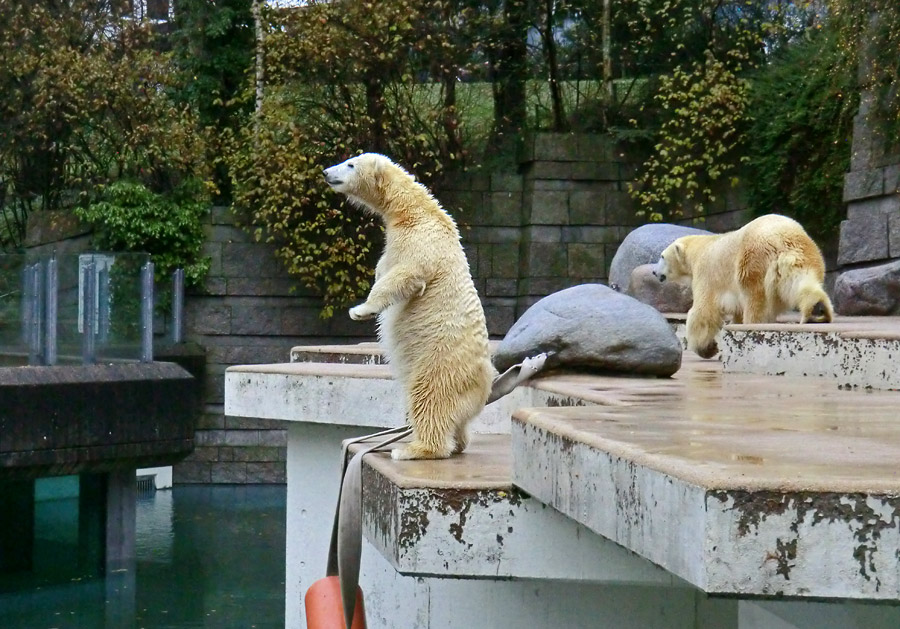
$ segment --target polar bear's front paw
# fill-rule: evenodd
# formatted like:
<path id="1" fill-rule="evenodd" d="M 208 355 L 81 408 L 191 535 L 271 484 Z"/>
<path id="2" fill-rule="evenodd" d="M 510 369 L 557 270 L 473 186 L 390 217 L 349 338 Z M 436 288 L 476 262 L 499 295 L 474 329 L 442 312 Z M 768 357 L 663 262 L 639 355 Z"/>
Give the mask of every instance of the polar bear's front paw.
<path id="1" fill-rule="evenodd" d="M 703 347 L 698 347 L 695 352 L 702 358 L 707 359 L 711 358 L 717 354 L 719 350 L 715 339 L 707 345 Z"/>
<path id="2" fill-rule="evenodd" d="M 350 309 L 349 312 L 351 319 L 358 321 L 371 319 L 376 316 L 377 312 L 373 310 L 366 304 L 361 304 Z"/>
<path id="3" fill-rule="evenodd" d="M 425 459 L 429 460 L 450 458 L 451 452 L 448 450 L 443 452 L 434 450 L 425 446 L 425 444 L 419 441 L 413 441 L 402 448 L 396 448 L 391 451 L 391 458 L 394 460 L 420 460 Z"/>

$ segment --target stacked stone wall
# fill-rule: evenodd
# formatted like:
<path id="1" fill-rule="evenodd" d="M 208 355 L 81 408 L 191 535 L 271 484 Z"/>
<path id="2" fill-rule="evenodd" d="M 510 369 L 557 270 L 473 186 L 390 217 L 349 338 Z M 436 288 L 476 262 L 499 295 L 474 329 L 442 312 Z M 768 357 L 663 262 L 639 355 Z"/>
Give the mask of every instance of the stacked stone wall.
<path id="1" fill-rule="evenodd" d="M 612 258 L 625 236 L 644 221 L 635 216 L 635 206 L 626 189 L 640 160 L 609 138 L 601 135 L 539 134 L 525 139 L 519 171 L 484 175 L 458 175 L 447 179 L 435 190 L 438 197 L 458 220 L 475 282 L 484 302 L 490 334 L 501 337 L 518 317 L 537 300 L 561 289 L 588 282 L 607 283 Z M 739 191 L 728 190 L 704 213 L 688 206 L 679 222 L 721 232 L 735 229 L 750 219 L 745 201 Z"/>
<path id="2" fill-rule="evenodd" d="M 374 324 L 354 322 L 339 312 L 330 320 L 320 318 L 321 300 L 291 278 L 275 256 L 273 245 L 257 242 L 242 228 L 229 208 L 217 207 L 212 210 L 206 229 L 204 252 L 211 259 L 211 268 L 202 290 L 192 292 L 186 299 L 185 325 L 187 337 L 206 348 L 205 405 L 196 433 L 194 453 L 174 468 L 174 483 L 285 483 L 286 435 L 283 422 L 224 415 L 224 371 L 231 365 L 287 362 L 292 346 L 329 343 L 353 343 L 370 339 L 374 334 Z"/>

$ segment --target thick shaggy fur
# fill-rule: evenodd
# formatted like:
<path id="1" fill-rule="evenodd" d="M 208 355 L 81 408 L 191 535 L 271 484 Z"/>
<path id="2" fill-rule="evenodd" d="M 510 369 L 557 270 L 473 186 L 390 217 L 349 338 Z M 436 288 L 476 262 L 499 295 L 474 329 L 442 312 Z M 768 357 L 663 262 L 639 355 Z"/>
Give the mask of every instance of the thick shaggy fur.
<path id="1" fill-rule="evenodd" d="M 467 425 L 485 406 L 496 372 L 491 363 L 485 317 L 470 272 L 455 223 L 424 186 L 384 155 L 366 153 L 324 170 L 327 183 L 361 207 L 383 218 L 387 243 L 376 268 L 376 280 L 365 302 L 349 311 L 355 321 L 378 316 L 378 335 L 407 400 L 407 418 L 413 430 L 413 441 L 405 447 L 392 450 L 393 459 L 440 459 L 463 451 L 468 443 Z"/>
<path id="2" fill-rule="evenodd" d="M 691 279 L 693 302 L 687 320 L 688 348 L 705 358 L 711 358 L 718 350 L 714 338 L 724 325 L 724 316 L 731 315 L 735 323 L 773 323 L 779 314 L 792 309 L 800 310 L 802 322 L 830 322 L 833 317 L 833 307 L 823 288 L 825 265 L 819 248 L 798 223 L 787 217 L 773 214 L 759 217 L 736 231 L 715 235 L 696 235 L 679 238 L 663 251 L 654 271 L 661 281 Z"/>

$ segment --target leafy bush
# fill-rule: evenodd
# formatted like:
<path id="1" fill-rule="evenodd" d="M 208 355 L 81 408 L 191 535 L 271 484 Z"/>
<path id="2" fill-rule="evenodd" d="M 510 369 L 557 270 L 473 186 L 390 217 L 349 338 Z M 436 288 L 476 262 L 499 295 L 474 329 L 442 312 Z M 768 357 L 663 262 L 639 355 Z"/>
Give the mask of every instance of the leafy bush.
<path id="1" fill-rule="evenodd" d="M 831 23 L 836 31 L 837 44 L 846 65 L 859 72 L 859 85 L 871 99 L 862 112 L 870 129 L 884 141 L 884 145 L 876 148 L 878 152 L 885 150 L 892 154 L 900 154 L 900 105 L 900 4 L 893 0 L 833 0 L 830 4 Z"/>
<path id="2" fill-rule="evenodd" d="M 276 243 L 276 254 L 290 273 L 300 278 L 305 285 L 320 292 L 324 298 L 323 316 L 330 317 L 336 306 L 349 303 L 368 291 L 371 282 L 372 242 L 378 232 L 372 217 L 346 205 L 329 192 L 322 176 L 322 168 L 328 160 L 325 154 L 333 147 L 304 134 L 295 124 L 270 120 L 255 130 L 251 126 L 241 131 L 229 144 L 226 154 L 233 178 L 234 204 L 246 213 L 246 225 L 258 240 Z"/>
<path id="3" fill-rule="evenodd" d="M 191 178 L 166 196 L 154 193 L 143 184 L 131 181 L 119 181 L 105 187 L 99 201 L 75 209 L 76 216 L 95 226 L 94 243 L 99 249 L 110 251 L 149 252 L 154 263 L 157 281 L 167 278 L 176 268 L 185 268 L 185 285 L 197 285 L 202 281 L 209 269 L 210 260 L 202 256 L 204 237 L 202 220 L 209 210 L 209 204 L 200 182 Z"/>
<path id="4" fill-rule="evenodd" d="M 8 250 L 21 246 L 28 212 L 63 209 L 91 203 L 103 185 L 121 178 L 140 181 L 156 193 L 166 193 L 188 176 L 207 177 L 206 136 L 199 131 L 194 111 L 175 102 L 170 94 L 182 78 L 172 65 L 170 53 L 159 52 L 151 28 L 119 17 L 105 0 L 73 0 L 63 3 L 10 2 L 0 18 L 0 195 L 7 208 L 3 216 L 11 222 L 0 238 L 0 246 Z"/>
<path id="5" fill-rule="evenodd" d="M 844 173 L 849 170 L 853 124 L 859 101 L 854 64 L 848 61 L 833 32 L 822 32 L 786 47 L 773 62 L 760 70 L 754 78 L 748 114 L 750 118 L 746 186 L 751 207 L 757 215 L 774 212 L 793 216 L 818 240 L 827 242 L 835 236 L 844 214 L 843 193 Z"/>
<path id="6" fill-rule="evenodd" d="M 408 0 L 389 0 L 373 12 L 371 3 L 313 3 L 299 11 L 268 13 L 265 46 L 266 85 L 260 112 L 249 117 L 243 129 L 230 135 L 224 154 L 232 175 L 234 203 L 256 238 L 277 244 L 276 255 L 293 275 L 324 296 L 324 316 L 364 295 L 371 284 L 375 245 L 380 238 L 380 227 L 370 217 L 348 205 L 325 186 L 321 169 L 361 151 L 384 152 L 411 170 L 428 185 L 446 169 L 464 163 L 463 132 L 457 108 L 456 93 L 461 56 L 452 38 L 461 35 L 449 2 L 425 3 Z"/>
<path id="7" fill-rule="evenodd" d="M 709 54 L 705 62 L 692 64 L 690 69 L 676 69 L 671 75 L 663 76 L 656 99 L 666 116 L 652 155 L 644 164 L 631 190 L 638 203 L 638 214 L 654 221 L 676 218 L 682 215 L 684 205 L 691 201 L 701 212 L 707 203 L 715 201 L 715 184 L 735 175 L 739 163 L 744 159 L 739 153 L 744 137 L 745 113 L 748 102 L 749 84 L 726 65 Z"/>

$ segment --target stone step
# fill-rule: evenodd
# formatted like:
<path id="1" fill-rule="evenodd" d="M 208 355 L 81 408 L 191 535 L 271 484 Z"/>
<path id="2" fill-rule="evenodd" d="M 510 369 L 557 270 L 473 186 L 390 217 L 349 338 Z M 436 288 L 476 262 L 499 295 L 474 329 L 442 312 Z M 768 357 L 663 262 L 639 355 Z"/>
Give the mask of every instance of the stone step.
<path id="1" fill-rule="evenodd" d="M 363 468 L 363 519 L 365 536 L 401 574 L 450 578 L 509 578 L 571 580 L 598 583 L 661 585 L 686 587 L 679 579 L 528 496 L 512 484 L 509 435 L 475 435 L 465 454 L 441 461 L 393 461 L 386 451 L 366 455 Z M 362 446 L 351 446 L 354 452 Z"/>
<path id="2" fill-rule="evenodd" d="M 833 324 L 814 324 L 784 323 L 761 325 L 727 325 L 720 344 L 722 362 L 725 372 L 775 375 L 823 377 L 840 386 L 896 390 L 900 389 L 900 317 L 873 317 L 869 318 L 839 319 Z"/>
<path id="3" fill-rule="evenodd" d="M 781 316 L 776 324 L 729 324 L 716 336 L 720 352 L 714 359 L 721 362 L 726 372 L 771 375 L 775 376 L 822 377 L 842 387 L 900 390 L 900 317 L 839 317 L 831 324 L 800 324 L 798 314 Z M 685 343 L 685 314 L 666 314 L 678 337 Z"/>
<path id="4" fill-rule="evenodd" d="M 900 466 L 899 394 L 885 391 L 840 390 L 832 380 L 723 373 L 713 361 L 687 360 L 675 378 L 664 381 L 595 377 L 594 391 L 606 391 L 613 403 L 601 406 L 520 409 L 514 413 L 512 432 L 513 481 L 516 486 L 593 531 L 616 542 L 709 593 L 745 596 L 778 596 L 894 600 L 900 598 Z"/>

